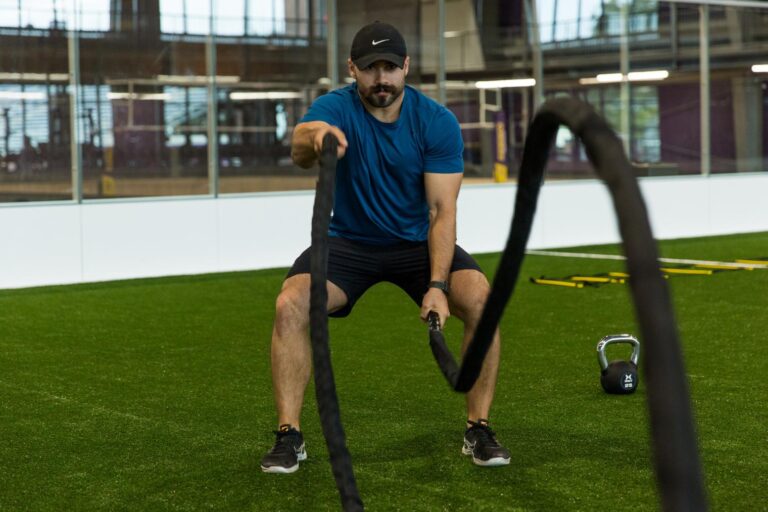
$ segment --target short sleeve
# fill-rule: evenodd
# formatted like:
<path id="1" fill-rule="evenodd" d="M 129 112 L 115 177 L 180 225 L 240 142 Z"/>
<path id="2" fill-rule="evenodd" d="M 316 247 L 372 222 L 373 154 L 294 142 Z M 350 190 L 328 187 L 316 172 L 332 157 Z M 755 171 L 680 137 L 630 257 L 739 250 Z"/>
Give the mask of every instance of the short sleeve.
<path id="1" fill-rule="evenodd" d="M 431 173 L 462 173 L 464 168 L 463 156 L 464 148 L 460 127 L 457 119 L 449 109 L 441 108 L 434 117 L 427 129 L 425 141 L 424 171 Z"/>
<path id="2" fill-rule="evenodd" d="M 331 92 L 317 98 L 311 105 L 307 112 L 300 121 L 300 123 L 315 121 L 322 121 L 331 125 L 339 127 L 343 129 L 343 111 L 344 109 L 343 100 L 339 93 Z"/>

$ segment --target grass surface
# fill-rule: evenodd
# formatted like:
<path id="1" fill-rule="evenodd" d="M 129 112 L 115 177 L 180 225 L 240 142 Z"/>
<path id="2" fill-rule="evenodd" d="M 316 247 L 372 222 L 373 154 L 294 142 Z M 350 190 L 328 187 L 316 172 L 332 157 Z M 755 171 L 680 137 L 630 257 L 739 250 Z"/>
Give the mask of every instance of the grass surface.
<path id="1" fill-rule="evenodd" d="M 269 345 L 274 301 L 285 271 L 266 271 L 0 291 L 0 510 L 339 510 L 339 503 L 319 425 L 313 387 L 308 390 L 303 420 L 309 458 L 293 476 L 262 474 L 258 460 L 272 444 L 275 425 L 269 369 Z M 432 359 L 416 307 L 396 287 L 383 283 L 366 294 L 348 319 L 331 321 L 330 332 L 341 408 L 360 491 L 369 511 L 654 510 L 658 508 L 650 457 L 644 382 L 634 396 L 608 396 L 601 391 L 594 346 L 603 335 L 637 331 L 626 285 L 580 289 L 540 286 L 521 281 L 502 322 L 503 358 L 492 419 L 500 440 L 512 450 L 512 464 L 504 468 L 477 468 L 460 455 L 464 413 L 462 396 L 451 393 Z M 768 330 L 768 269 L 670 279 L 692 392 L 708 491 L 713 510 L 767 510 L 765 478 L 768 473 L 765 334 Z M 768 233 L 662 242 L 664 257 L 726 260 L 768 256 Z M 600 273 L 624 268 L 621 262 L 528 256 L 521 277 Z M 445 331 L 457 353 L 460 322 L 453 318 Z M 492 274 L 499 255 L 480 255 L 477 260 Z M 617 252 L 617 247 L 591 247 L 578 251 Z"/>

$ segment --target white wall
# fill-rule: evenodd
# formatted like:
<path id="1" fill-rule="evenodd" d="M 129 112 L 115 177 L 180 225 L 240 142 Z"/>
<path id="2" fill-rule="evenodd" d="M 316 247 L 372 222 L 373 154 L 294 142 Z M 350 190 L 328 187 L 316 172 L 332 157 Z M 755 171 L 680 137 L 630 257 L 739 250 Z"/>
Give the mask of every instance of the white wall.
<path id="1" fill-rule="evenodd" d="M 151 200 L 87 202 L 83 204 L 49 203 L 0 206 L 0 288 L 10 288 L 168 275 L 176 275 L 289 266 L 301 250 L 309 246 L 313 191 L 215 198 L 171 198 Z M 662 239 L 761 231 L 768 231 L 768 173 L 738 175 L 642 178 L 641 183 L 655 236 Z M 609 195 L 602 183 L 592 180 L 548 182 L 543 186 L 529 248 L 546 248 L 617 242 L 619 237 Z M 516 185 L 465 185 L 459 197 L 458 241 L 469 252 L 502 251 L 509 233 Z"/>

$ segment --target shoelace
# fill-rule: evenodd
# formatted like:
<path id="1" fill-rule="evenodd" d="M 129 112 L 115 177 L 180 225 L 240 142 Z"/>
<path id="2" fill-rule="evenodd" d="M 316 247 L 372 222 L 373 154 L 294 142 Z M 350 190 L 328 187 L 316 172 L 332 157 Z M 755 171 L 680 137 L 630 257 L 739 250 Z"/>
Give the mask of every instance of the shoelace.
<path id="1" fill-rule="evenodd" d="M 483 443 L 489 446 L 495 447 L 500 446 L 495 437 L 494 431 L 489 427 L 487 423 L 468 421 L 471 426 L 469 430 L 477 435 L 477 437 L 481 438 Z"/>
<path id="2" fill-rule="evenodd" d="M 296 430 L 286 431 L 273 431 L 277 437 L 275 444 L 271 452 L 275 454 L 283 453 L 285 452 L 294 453 L 298 443 L 292 443 L 289 438 L 293 437 L 298 438 L 298 434 Z"/>

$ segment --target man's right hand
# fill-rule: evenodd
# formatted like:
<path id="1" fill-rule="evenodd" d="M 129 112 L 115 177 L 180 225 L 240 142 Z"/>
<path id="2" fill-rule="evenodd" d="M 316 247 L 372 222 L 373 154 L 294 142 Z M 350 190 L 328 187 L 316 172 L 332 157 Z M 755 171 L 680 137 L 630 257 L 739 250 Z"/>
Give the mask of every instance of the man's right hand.
<path id="1" fill-rule="evenodd" d="M 334 135 L 338 141 L 337 158 L 340 159 L 345 155 L 348 144 L 346 137 L 343 131 L 337 127 L 326 124 L 325 126 L 318 129 L 315 133 L 313 139 L 315 153 L 318 158 L 322 151 L 322 146 L 323 140 L 326 134 L 330 133 Z"/>
<path id="2" fill-rule="evenodd" d="M 322 150 L 322 142 L 325 135 L 329 133 L 333 134 L 338 140 L 337 158 L 341 159 L 345 155 L 348 144 L 346 137 L 343 131 L 337 127 L 321 121 L 309 121 L 311 122 L 301 123 L 296 126 L 293 133 L 291 155 L 294 162 L 301 167 L 307 169 L 315 165 Z"/>

